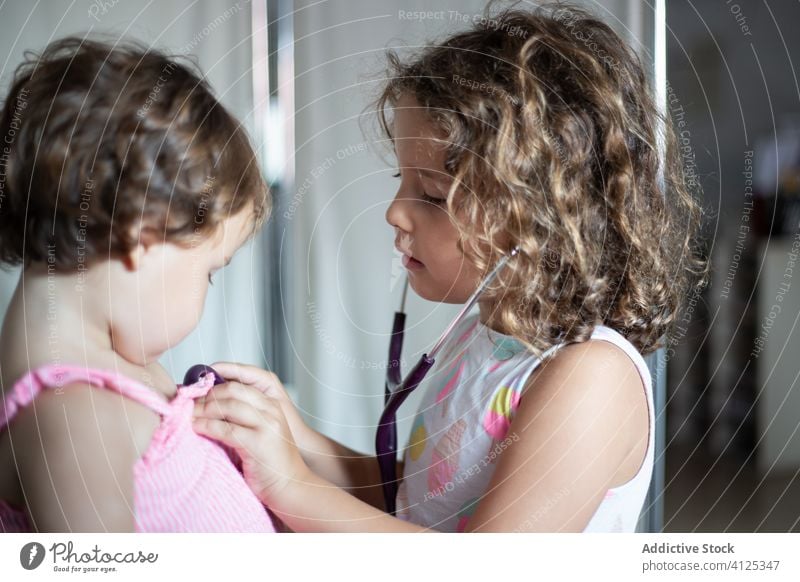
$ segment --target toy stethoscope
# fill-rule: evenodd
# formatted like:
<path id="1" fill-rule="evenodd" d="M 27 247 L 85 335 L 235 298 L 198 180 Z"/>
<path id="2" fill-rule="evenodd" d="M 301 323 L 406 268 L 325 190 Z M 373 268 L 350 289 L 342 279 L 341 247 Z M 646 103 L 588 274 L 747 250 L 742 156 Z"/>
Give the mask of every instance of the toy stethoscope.
<path id="1" fill-rule="evenodd" d="M 520 252 L 517 246 L 508 254 L 502 257 L 477 288 L 428 353 L 423 354 L 419 361 L 411 370 L 405 378 L 401 377 L 400 365 L 402 348 L 404 337 L 406 315 L 404 311 L 408 284 L 406 280 L 402 296 L 400 309 L 395 313 L 389 348 L 389 354 L 384 393 L 385 406 L 376 431 L 376 455 L 381 475 L 384 499 L 387 512 L 395 516 L 396 509 L 396 497 L 399 484 L 397 478 L 397 447 L 396 412 L 409 395 L 419 386 L 435 362 L 436 355 L 453 330 L 464 318 L 510 258 Z M 189 385 L 197 382 L 208 373 L 214 373 L 214 385 L 227 382 L 209 366 L 198 364 L 189 369 L 184 378 L 184 385 Z"/>

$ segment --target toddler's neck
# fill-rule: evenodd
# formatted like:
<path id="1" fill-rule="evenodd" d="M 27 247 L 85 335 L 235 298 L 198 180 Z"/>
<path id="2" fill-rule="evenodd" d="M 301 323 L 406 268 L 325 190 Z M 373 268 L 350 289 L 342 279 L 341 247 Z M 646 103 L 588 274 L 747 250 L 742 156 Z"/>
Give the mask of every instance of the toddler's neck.
<path id="1" fill-rule="evenodd" d="M 84 273 L 59 273 L 42 265 L 33 265 L 23 270 L 5 317 L 0 335 L 0 373 L 4 386 L 10 386 L 31 370 L 42 366 L 59 364 L 84 366 L 115 371 L 148 386 L 168 399 L 175 394 L 175 383 L 157 361 L 144 365 L 131 362 L 121 356 L 113 349 L 108 316 L 108 303 L 102 296 L 108 293 L 99 280 Z"/>

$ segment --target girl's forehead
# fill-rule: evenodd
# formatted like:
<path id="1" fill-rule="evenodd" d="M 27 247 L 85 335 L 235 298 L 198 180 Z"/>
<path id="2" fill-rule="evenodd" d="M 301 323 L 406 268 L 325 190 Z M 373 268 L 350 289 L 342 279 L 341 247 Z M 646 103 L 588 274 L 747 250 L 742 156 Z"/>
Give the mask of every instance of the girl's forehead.
<path id="1" fill-rule="evenodd" d="M 448 141 L 441 130 L 431 121 L 426 111 L 413 97 L 403 96 L 396 103 L 394 108 L 393 131 L 393 143 L 397 157 L 406 165 L 424 168 L 429 168 L 436 173 L 442 173 L 447 152 Z"/>
<path id="2" fill-rule="evenodd" d="M 404 135 L 410 137 L 416 137 L 434 139 L 438 139 L 442 137 L 441 132 L 435 126 L 428 114 L 426 109 L 422 106 L 412 97 L 401 97 L 395 104 L 393 110 L 393 122 L 395 135 Z"/>
<path id="3" fill-rule="evenodd" d="M 443 141 L 423 136 L 395 136 L 394 144 L 396 156 L 404 165 L 416 167 L 435 175 L 444 171 L 444 164 L 446 157 L 446 148 Z"/>
<path id="4" fill-rule="evenodd" d="M 406 115 L 401 115 L 395 118 L 395 123 L 393 141 L 394 149 L 398 156 L 443 161 L 445 157 L 448 142 L 435 132 L 427 128 L 423 124 L 432 125 L 429 121 L 422 124 L 415 124 L 406 119 Z"/>

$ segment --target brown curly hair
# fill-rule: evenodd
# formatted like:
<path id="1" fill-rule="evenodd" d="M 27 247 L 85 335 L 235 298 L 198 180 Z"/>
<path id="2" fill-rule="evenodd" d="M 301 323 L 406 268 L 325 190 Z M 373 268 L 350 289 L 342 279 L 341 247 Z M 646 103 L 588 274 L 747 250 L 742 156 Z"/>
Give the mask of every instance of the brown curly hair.
<path id="1" fill-rule="evenodd" d="M 162 240 L 185 245 L 216 230 L 222 220 L 252 205 L 256 228 L 270 212 L 270 196 L 244 129 L 214 96 L 207 82 L 189 61 L 185 63 L 134 42 L 113 44 L 70 36 L 52 43 L 39 55 L 27 51 L 23 63 L 17 69 L 0 117 L 3 175 L 0 184 L 0 264 L 44 262 L 60 270 L 79 267 L 101 257 L 114 258 L 125 254 L 137 244 L 140 229 L 153 232 Z"/>
<path id="2" fill-rule="evenodd" d="M 496 328 L 522 340 L 538 356 L 557 343 L 586 341 L 599 323 L 620 331 L 643 355 L 662 346 L 684 300 L 708 284 L 708 264 L 698 247 L 702 212 L 687 184 L 671 123 L 657 110 L 639 57 L 608 26 L 584 10 L 560 3 L 528 11 L 510 9 L 475 20 L 473 28 L 427 48 L 407 62 L 390 50 L 388 80 L 375 104 L 382 133 L 392 141 L 391 107 L 404 95 L 413 97 L 447 141 L 445 169 L 453 178 L 446 205 L 461 234 L 460 245 L 467 258 L 483 271 L 517 245 L 521 251 L 486 295 Z"/>

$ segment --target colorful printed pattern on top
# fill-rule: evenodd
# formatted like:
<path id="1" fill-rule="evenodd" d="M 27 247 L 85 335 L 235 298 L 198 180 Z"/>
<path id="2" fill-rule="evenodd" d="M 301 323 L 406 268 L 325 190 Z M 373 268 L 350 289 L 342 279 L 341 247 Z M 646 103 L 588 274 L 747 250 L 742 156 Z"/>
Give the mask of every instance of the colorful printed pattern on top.
<path id="1" fill-rule="evenodd" d="M 413 424 L 405 455 L 404 476 L 397 495 L 397 515 L 402 519 L 445 532 L 464 532 L 487 489 L 498 460 L 511 443 L 519 440 L 519 435 L 508 433 L 520 404 L 524 386 L 540 362 L 516 339 L 495 332 L 485 326 L 474 316 L 464 321 L 443 348 L 440 357 L 424 382 L 425 392 Z M 622 529 L 631 531 L 643 502 L 652 469 L 652 441 L 646 461 L 635 482 L 610 491 L 587 530 L 619 531 L 624 516 L 625 525 Z M 599 325 L 592 337 L 611 340 L 627 351 L 635 350 L 623 337 L 608 328 Z M 647 368 L 636 352 L 632 357 L 639 357 L 640 373 Z M 646 382 L 650 402 L 649 382 Z"/>
<path id="2" fill-rule="evenodd" d="M 466 320 L 454 333 L 454 339 L 442 351 L 442 355 L 427 379 L 422 403 L 413 423 L 406 455 L 405 476 L 398 495 L 398 516 L 444 531 L 464 531 L 480 500 L 475 491 L 482 492 L 487 486 L 513 417 L 519 405 L 521 393 L 530 370 L 530 355 L 518 340 L 490 331 L 474 317 Z M 407 498 L 417 501 L 409 508 Z"/>

